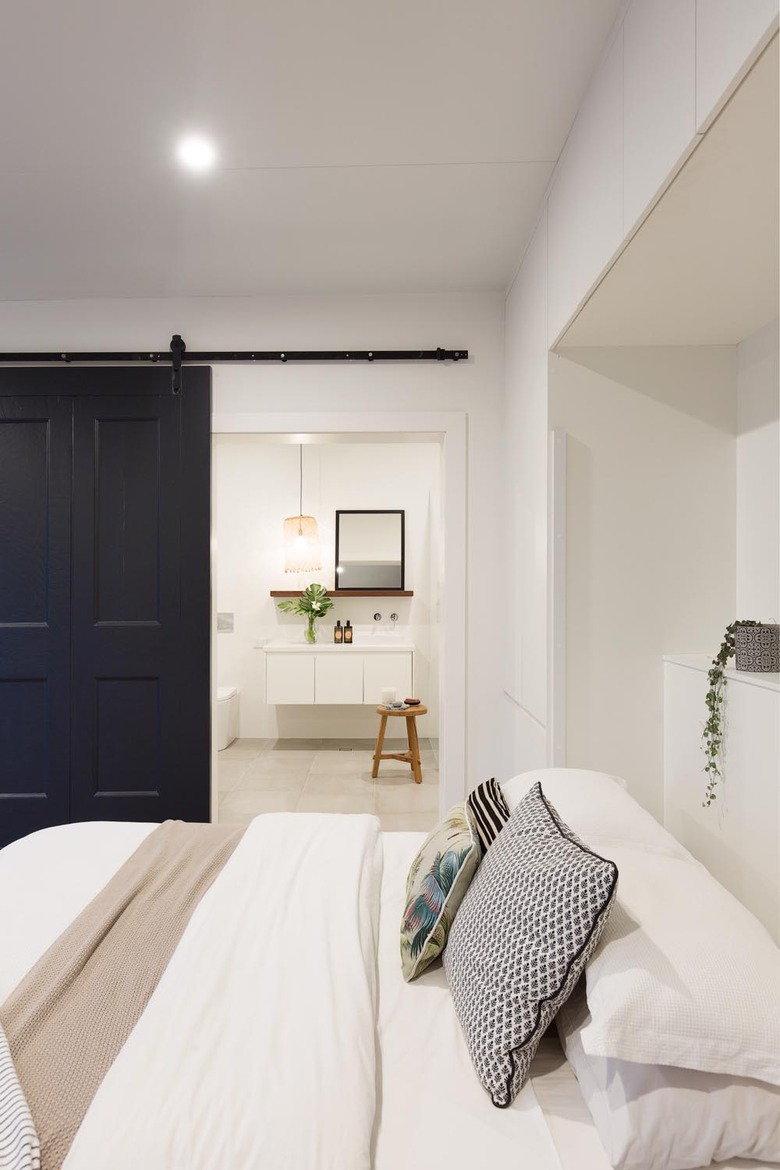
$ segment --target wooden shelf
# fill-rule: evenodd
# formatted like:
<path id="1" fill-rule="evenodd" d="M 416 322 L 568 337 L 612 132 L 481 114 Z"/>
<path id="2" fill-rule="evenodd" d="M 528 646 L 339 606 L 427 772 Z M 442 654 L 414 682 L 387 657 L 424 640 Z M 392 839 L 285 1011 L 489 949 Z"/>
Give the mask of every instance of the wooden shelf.
<path id="1" fill-rule="evenodd" d="M 328 597 L 333 600 L 340 598 L 403 597 L 414 597 L 414 592 L 410 590 L 345 590 L 328 591 Z M 302 590 L 294 591 L 271 590 L 269 596 L 279 598 L 301 597 Z"/>

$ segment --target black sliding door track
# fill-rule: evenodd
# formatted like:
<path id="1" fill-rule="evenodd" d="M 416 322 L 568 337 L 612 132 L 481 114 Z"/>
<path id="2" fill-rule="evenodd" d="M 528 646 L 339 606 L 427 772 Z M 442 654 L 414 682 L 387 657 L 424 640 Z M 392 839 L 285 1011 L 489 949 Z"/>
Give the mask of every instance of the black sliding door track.
<path id="1" fill-rule="evenodd" d="M 386 350 L 306 350 L 267 351 L 255 350 L 187 351 L 181 335 L 173 335 L 169 351 L 38 352 L 0 353 L 0 364 L 16 365 L 34 363 L 152 363 L 171 361 L 174 391 L 180 390 L 182 365 L 188 363 L 199 364 L 293 362 L 453 361 L 468 360 L 468 349 Z"/>

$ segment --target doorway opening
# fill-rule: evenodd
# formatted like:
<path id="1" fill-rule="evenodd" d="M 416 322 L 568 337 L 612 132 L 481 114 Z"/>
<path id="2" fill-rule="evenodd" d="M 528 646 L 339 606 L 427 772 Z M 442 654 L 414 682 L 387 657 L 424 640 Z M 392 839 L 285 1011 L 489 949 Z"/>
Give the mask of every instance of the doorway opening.
<path id="1" fill-rule="evenodd" d="M 458 585 L 446 590 L 446 569 L 464 543 L 465 514 L 455 550 L 448 548 L 444 530 L 457 518 L 461 465 L 465 464 L 465 432 L 450 422 L 449 431 L 283 430 L 238 429 L 234 418 L 215 416 L 212 465 L 213 595 L 213 818 L 236 823 L 268 810 L 376 813 L 385 829 L 417 831 L 431 829 L 458 780 L 457 762 L 446 785 L 439 783 L 448 700 L 455 709 L 459 698 L 442 663 L 443 621 L 457 613 Z M 336 513 L 353 510 L 370 514 L 392 509 L 404 511 L 406 594 L 373 591 L 371 596 L 336 590 Z M 426 712 L 411 725 L 419 735 L 420 784 L 409 761 L 391 758 L 374 767 L 375 744 L 381 718 L 376 709 L 389 688 L 399 701 L 418 697 Z M 318 520 L 321 569 L 285 574 L 283 520 L 300 509 Z M 273 592 L 300 590 L 314 582 L 327 588 L 333 607 L 318 624 L 318 640 L 312 647 L 305 642 L 306 619 L 280 610 Z M 390 718 L 382 753 L 393 757 L 408 753 L 407 718 Z M 462 791 L 463 723 L 450 722 L 449 756 L 460 761 Z M 352 630 L 352 644 L 334 643 L 335 623 Z M 444 508 L 448 477 L 451 509 Z"/>

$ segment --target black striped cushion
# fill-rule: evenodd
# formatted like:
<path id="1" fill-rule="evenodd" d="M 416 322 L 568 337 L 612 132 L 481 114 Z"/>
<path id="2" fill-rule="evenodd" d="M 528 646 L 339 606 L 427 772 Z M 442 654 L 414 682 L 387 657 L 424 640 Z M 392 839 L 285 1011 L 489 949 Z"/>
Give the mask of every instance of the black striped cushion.
<path id="1" fill-rule="evenodd" d="M 0 1167 L 4 1170 L 40 1170 L 40 1146 L 29 1109 L 17 1076 L 5 1034 L 0 1026 Z"/>
<path id="2" fill-rule="evenodd" d="M 510 816 L 510 811 L 497 781 L 493 778 L 477 786 L 467 799 L 467 808 L 474 828 L 479 838 L 483 854 L 493 842 Z"/>

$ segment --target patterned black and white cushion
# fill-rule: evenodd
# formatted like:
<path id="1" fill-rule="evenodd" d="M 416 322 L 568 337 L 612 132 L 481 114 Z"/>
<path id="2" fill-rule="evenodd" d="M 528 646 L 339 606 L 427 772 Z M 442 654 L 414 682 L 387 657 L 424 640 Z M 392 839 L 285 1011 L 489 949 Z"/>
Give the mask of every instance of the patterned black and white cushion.
<path id="1" fill-rule="evenodd" d="M 510 811 L 499 785 L 494 777 L 480 784 L 471 792 L 466 801 L 467 812 L 477 834 L 484 854 L 493 842 L 510 816 Z"/>
<path id="2" fill-rule="evenodd" d="M 540 1039 L 559 1007 L 566 1001 L 597 944 L 613 904 L 618 876 L 616 865 L 591 852 L 561 820 L 537 783 L 518 805 L 481 864 L 452 925 L 443 961 L 456 1008 L 477 1074 L 497 1107 L 507 1107 L 523 1086 Z"/>
<path id="3" fill-rule="evenodd" d="M 5 1170 L 41 1170 L 40 1145 L 29 1109 L 17 1076 L 5 1034 L 0 1026 L 0 1166 Z"/>

